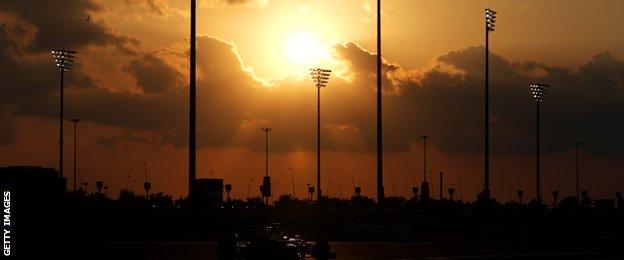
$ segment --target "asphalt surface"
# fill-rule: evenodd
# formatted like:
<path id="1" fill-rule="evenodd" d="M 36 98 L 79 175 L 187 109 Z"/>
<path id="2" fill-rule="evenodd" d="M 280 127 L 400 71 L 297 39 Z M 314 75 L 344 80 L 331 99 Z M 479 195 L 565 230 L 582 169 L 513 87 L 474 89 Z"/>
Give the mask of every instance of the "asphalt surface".
<path id="1" fill-rule="evenodd" d="M 337 259 L 512 259 L 624 259 L 624 238 L 557 239 L 549 240 L 514 240 L 492 241 L 430 242 L 401 243 L 381 242 L 330 242 L 331 251 L 336 253 Z M 44 256 L 48 259 L 190 259 L 216 259 L 217 242 L 124 242 L 122 237 L 119 241 L 82 241 L 78 240 L 66 241 L 46 241 L 30 242 L 26 245 L 20 245 L 19 255 L 29 257 Z"/>

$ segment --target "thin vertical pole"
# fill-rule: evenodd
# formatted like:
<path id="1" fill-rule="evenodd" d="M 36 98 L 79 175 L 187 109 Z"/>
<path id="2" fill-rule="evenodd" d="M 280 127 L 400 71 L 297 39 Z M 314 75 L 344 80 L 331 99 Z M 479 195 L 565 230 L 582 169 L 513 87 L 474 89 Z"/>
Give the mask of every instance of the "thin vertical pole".
<path id="1" fill-rule="evenodd" d="M 59 125 L 59 137 L 60 135 L 59 142 L 59 170 L 60 178 L 63 179 L 64 175 L 64 170 L 63 172 L 64 164 L 63 154 L 64 138 L 63 130 L 64 110 L 64 71 L 61 67 L 60 74 L 60 102 Z"/>
<path id="2" fill-rule="evenodd" d="M 537 202 L 541 202 L 541 194 L 540 173 L 540 124 L 539 119 L 540 115 L 539 111 L 540 111 L 540 101 L 536 102 L 536 198 Z"/>
<path id="3" fill-rule="evenodd" d="M 317 190 L 317 200 L 318 202 L 321 198 L 322 194 L 321 189 L 321 145 L 320 130 L 321 132 L 320 125 L 320 93 L 321 85 L 317 83 Z"/>
<path id="4" fill-rule="evenodd" d="M 73 190 L 75 193 L 76 189 L 76 178 L 77 160 L 77 122 L 74 122 L 74 142 L 73 161 Z"/>
<path id="5" fill-rule="evenodd" d="M 424 149 L 423 158 L 424 164 L 423 170 L 424 182 L 427 182 L 427 138 L 428 140 L 427 136 L 423 136 Z"/>
<path id="6" fill-rule="evenodd" d="M 580 199 L 580 193 L 579 174 L 579 150 L 581 143 L 579 142 L 574 142 L 573 144 L 575 145 L 576 149 L 576 195 L 577 199 Z"/>
<path id="7" fill-rule="evenodd" d="M 484 187 L 483 194 L 485 198 L 489 198 L 490 194 L 489 188 L 490 188 L 489 170 L 490 162 L 489 164 L 490 154 L 490 140 L 489 107 L 489 32 L 486 21 L 485 34 L 485 91 L 484 95 L 485 100 L 484 107 L 484 168 Z"/>
<path id="8" fill-rule="evenodd" d="M 193 196 L 193 192 L 196 175 L 196 0 L 191 0 L 191 4 L 190 11 L 191 9 L 190 40 L 190 90 L 189 97 L 190 95 L 189 106 L 189 172 L 188 195 L 190 200 Z"/>
<path id="9" fill-rule="evenodd" d="M 384 193 L 383 188 L 383 168 L 382 125 L 382 75 L 381 68 L 382 64 L 381 39 L 381 0 L 377 0 L 377 94 L 377 162 L 377 196 L 378 204 L 379 208 L 383 208 Z"/>
<path id="10" fill-rule="evenodd" d="M 443 186 L 443 172 L 440 172 L 439 178 L 440 178 L 439 184 L 440 190 L 440 200 L 444 199 L 443 198 L 444 193 Z"/>
<path id="11" fill-rule="evenodd" d="M 269 146 L 268 140 L 269 132 L 270 128 L 266 128 L 264 129 L 265 133 L 265 176 L 268 177 L 269 175 L 269 167 L 268 162 L 269 164 L 268 157 L 268 153 L 269 149 L 268 144 Z M 269 196 L 267 196 L 266 199 L 266 205 L 269 205 Z M 272 190 L 268 190 L 269 192 Z"/>
<path id="12" fill-rule="evenodd" d="M 292 183 L 293 197 L 294 198 L 296 198 L 295 187 L 294 175 L 292 167 L 289 168 L 290 171 Z"/>

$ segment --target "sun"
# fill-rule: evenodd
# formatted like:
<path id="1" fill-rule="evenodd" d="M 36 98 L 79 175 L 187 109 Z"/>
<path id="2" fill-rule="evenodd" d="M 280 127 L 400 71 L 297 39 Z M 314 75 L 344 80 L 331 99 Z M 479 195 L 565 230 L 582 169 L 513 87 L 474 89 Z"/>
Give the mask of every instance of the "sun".
<path id="1" fill-rule="evenodd" d="M 292 65 L 301 66 L 316 66 L 324 60 L 329 59 L 329 55 L 327 50 L 313 34 L 305 32 L 300 32 L 294 34 L 287 38 L 284 44 L 284 53 L 287 59 Z"/>

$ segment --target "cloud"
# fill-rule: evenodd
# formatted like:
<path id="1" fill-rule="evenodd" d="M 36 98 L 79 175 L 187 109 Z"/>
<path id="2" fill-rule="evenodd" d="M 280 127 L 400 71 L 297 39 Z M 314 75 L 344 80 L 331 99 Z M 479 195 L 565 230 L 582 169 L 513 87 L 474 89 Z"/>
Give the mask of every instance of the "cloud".
<path id="1" fill-rule="evenodd" d="M 240 5 L 252 7 L 260 7 L 265 6 L 269 4 L 269 0 L 200 0 L 199 2 L 199 6 L 201 7 L 216 8 L 221 8 L 229 6 L 238 6 Z"/>
<path id="2" fill-rule="evenodd" d="M 17 120 L 11 112 L 10 110 L 0 109 L 0 125 L 3 127 L 0 127 L 0 146 L 9 145 L 16 141 L 16 135 L 18 128 L 17 124 Z"/>
<path id="3" fill-rule="evenodd" d="M 130 78 L 131 86 L 103 87 L 122 83 L 95 80 L 109 76 L 86 70 L 80 61 L 66 78 L 66 112 L 96 124 L 118 127 L 121 133 L 101 133 L 95 141 L 110 149 L 121 149 L 131 143 L 147 143 L 151 145 L 182 147 L 186 145 L 188 129 L 188 51 L 185 46 L 154 52 L 144 52 L 131 46 L 134 41 L 125 36 L 116 34 L 102 23 L 86 23 L 81 17 L 100 10 L 99 6 L 89 1 L 79 1 L 64 10 L 63 4 L 32 1 L 3 1 L 0 5 L 8 19 L 0 27 L 0 76 L 4 80 L 0 92 L 0 107 L 6 108 L 0 117 L 4 125 L 15 126 L 15 115 L 56 118 L 58 103 L 58 72 L 50 60 L 48 49 L 54 46 L 64 46 L 86 51 L 85 58 L 94 47 L 117 49 L 120 73 Z M 552 153 L 567 150 L 572 140 L 582 140 L 588 152 L 605 156 L 622 156 L 624 141 L 619 135 L 624 129 L 621 117 L 624 111 L 624 63 L 607 52 L 597 54 L 576 70 L 556 67 L 533 61 L 510 61 L 497 54 L 491 54 L 492 123 L 494 154 L 524 154 L 532 152 L 535 106 L 528 92 L 528 84 L 537 81 L 552 84 L 542 108 L 543 152 Z M 234 45 L 212 37 L 198 37 L 198 142 L 201 147 L 244 147 L 260 151 L 264 145 L 260 127 L 272 127 L 272 151 L 310 150 L 316 148 L 316 90 L 306 78 L 290 77 L 273 81 L 268 85 L 245 66 Z M 440 55 L 426 67 L 417 69 L 406 68 L 387 60 L 383 60 L 384 149 L 391 152 L 407 150 L 423 134 L 429 134 L 437 147 L 447 153 L 480 153 L 482 149 L 483 91 L 483 47 L 468 47 Z M 321 110 L 323 149 L 336 151 L 371 152 L 376 148 L 375 137 L 376 55 L 355 43 L 346 43 L 333 46 L 334 57 L 342 65 L 331 78 L 327 88 L 321 89 Z M 14 142 L 16 127 L 7 127 L 0 143 Z M 62 11 L 67 15 L 58 19 L 54 14 Z"/>

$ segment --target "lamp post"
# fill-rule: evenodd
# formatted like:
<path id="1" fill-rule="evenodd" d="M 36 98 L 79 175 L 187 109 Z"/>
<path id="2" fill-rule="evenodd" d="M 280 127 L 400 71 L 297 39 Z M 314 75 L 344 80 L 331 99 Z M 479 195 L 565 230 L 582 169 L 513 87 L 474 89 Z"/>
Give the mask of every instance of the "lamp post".
<path id="1" fill-rule="evenodd" d="M 541 203 L 541 188 L 540 179 L 541 181 L 540 172 L 540 122 L 539 118 L 540 114 L 540 105 L 543 101 L 544 94 L 549 86 L 545 84 L 537 83 L 533 83 L 535 84 L 530 84 L 530 90 L 536 104 L 536 201 Z"/>
<path id="2" fill-rule="evenodd" d="M 53 49 L 51 53 L 58 68 L 60 72 L 60 101 L 59 124 L 59 137 L 60 135 L 59 144 L 59 170 L 60 178 L 63 179 L 64 178 L 63 165 L 64 164 L 63 157 L 63 144 L 64 146 L 63 137 L 64 104 L 64 71 L 70 71 L 73 64 L 74 58 L 76 54 L 76 51 L 69 50 L 65 49 Z"/>
<path id="3" fill-rule="evenodd" d="M 77 123 L 81 120 L 79 119 L 75 118 L 70 120 L 74 125 L 74 137 L 73 166 L 73 192 L 77 191 L 76 190 L 76 180 L 77 160 Z"/>
<path id="4" fill-rule="evenodd" d="M 579 175 L 579 154 L 580 146 L 583 144 L 580 142 L 575 141 L 575 142 L 571 143 L 575 146 L 576 154 L 576 194 L 577 200 L 580 199 L 579 192 L 580 194 Z"/>
<path id="5" fill-rule="evenodd" d="M 423 151 L 424 149 L 423 158 L 423 181 L 421 187 L 421 200 L 424 201 L 428 200 L 430 197 L 429 191 L 430 192 L 428 183 L 427 178 L 427 143 L 430 136 L 426 135 L 421 135 L 423 136 L 420 136 L 423 141 Z"/>
<path id="6" fill-rule="evenodd" d="M 265 176 L 263 182 L 263 197 L 266 197 L 266 205 L 270 204 L 269 203 L 269 198 L 271 194 L 271 184 L 269 174 L 269 162 L 268 158 L 269 146 L 269 132 L 273 129 L 269 128 L 263 128 L 261 129 L 265 134 Z"/>
<path id="7" fill-rule="evenodd" d="M 311 69 L 311 75 L 317 89 L 317 187 L 317 202 L 321 199 L 322 195 L 321 188 L 321 152 L 321 144 L 320 131 L 321 133 L 320 124 L 320 89 L 327 86 L 331 70 L 324 69 L 318 68 Z"/>
<path id="8" fill-rule="evenodd" d="M 494 31 L 495 24 L 496 12 L 486 7 L 485 12 L 485 76 L 484 80 L 485 84 L 485 88 L 484 95 L 485 93 L 484 114 L 484 185 L 484 189 L 482 193 L 482 197 L 486 199 L 490 197 L 490 186 L 489 171 L 490 165 L 489 161 L 490 157 L 490 135 L 489 102 L 489 33 Z"/>
<path id="9" fill-rule="evenodd" d="M 149 201 L 149 191 L 151 188 L 151 182 L 149 182 L 147 170 L 147 165 L 144 161 L 142 164 L 144 167 L 145 180 L 144 185 L 144 189 L 146 192 L 146 197 Z"/>

